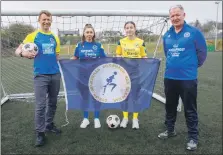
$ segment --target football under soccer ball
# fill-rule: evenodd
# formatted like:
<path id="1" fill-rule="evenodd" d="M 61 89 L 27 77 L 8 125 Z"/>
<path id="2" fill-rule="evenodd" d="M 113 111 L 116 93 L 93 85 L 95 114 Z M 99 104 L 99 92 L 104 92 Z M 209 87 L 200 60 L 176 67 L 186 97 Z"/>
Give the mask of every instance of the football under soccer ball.
<path id="1" fill-rule="evenodd" d="M 111 115 L 107 117 L 106 122 L 108 126 L 108 127 L 114 129 L 112 128 L 117 128 L 119 126 L 120 122 L 120 118 L 116 115 Z"/>
<path id="2" fill-rule="evenodd" d="M 23 51 L 28 51 L 29 52 L 33 51 L 38 52 L 38 46 L 34 43 L 27 43 L 23 45 L 22 48 Z"/>

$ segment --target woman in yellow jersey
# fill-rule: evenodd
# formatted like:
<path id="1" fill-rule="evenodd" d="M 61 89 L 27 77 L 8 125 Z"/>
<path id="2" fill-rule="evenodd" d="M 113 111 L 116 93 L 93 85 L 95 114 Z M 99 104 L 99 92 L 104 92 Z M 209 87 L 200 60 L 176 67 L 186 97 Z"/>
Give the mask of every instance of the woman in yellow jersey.
<path id="1" fill-rule="evenodd" d="M 129 21 L 125 23 L 124 28 L 127 37 L 124 38 L 119 40 L 116 50 L 116 55 L 117 57 L 132 58 L 147 58 L 146 50 L 145 45 L 143 40 L 136 37 L 136 26 L 134 22 L 130 21 Z M 125 128 L 127 127 L 128 121 L 128 113 L 127 111 L 123 111 L 123 119 L 120 125 L 120 127 Z M 138 117 L 138 113 L 134 112 L 133 114 L 132 127 L 134 129 L 139 129 Z"/>

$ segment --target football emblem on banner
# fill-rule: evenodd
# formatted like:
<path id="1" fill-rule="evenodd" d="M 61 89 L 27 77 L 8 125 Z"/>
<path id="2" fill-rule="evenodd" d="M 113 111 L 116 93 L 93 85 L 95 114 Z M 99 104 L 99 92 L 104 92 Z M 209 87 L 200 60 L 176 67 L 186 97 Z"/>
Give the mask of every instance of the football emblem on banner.
<path id="1" fill-rule="evenodd" d="M 121 66 L 117 64 L 113 63 L 109 63 L 101 65 L 94 69 L 90 76 L 88 85 L 89 85 L 90 92 L 95 99 L 103 103 L 112 103 L 121 102 L 125 100 L 129 94 L 131 89 L 131 81 L 129 76 L 126 70 Z"/>

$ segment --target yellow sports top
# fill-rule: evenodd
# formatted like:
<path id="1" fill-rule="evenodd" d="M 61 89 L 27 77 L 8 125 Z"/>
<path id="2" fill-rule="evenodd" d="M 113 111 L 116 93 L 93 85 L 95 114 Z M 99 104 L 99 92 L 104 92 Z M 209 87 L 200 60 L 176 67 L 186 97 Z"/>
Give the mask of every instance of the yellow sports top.
<path id="1" fill-rule="evenodd" d="M 116 49 L 116 55 L 118 55 L 128 58 L 141 58 L 147 56 L 146 51 L 146 49 L 145 44 L 143 40 L 139 38 L 135 38 L 134 40 L 131 40 L 127 37 L 124 38 L 119 40 L 118 45 Z"/>

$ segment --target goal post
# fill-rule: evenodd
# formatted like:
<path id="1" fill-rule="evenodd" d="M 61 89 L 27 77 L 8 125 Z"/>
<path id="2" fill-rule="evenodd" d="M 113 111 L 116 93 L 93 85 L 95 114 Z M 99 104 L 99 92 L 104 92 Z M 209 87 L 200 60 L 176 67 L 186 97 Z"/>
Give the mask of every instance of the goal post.
<path id="1" fill-rule="evenodd" d="M 163 77 L 165 65 L 165 58 L 162 49 L 162 36 L 168 28 L 167 24 L 168 12 L 133 10 L 129 11 L 123 10 L 55 10 L 49 10 L 52 14 L 53 21 L 51 27 L 51 31 L 58 35 L 57 31 L 69 31 L 76 30 L 80 31 L 80 34 L 65 36 L 59 35 L 61 42 L 61 55 L 65 58 L 69 58 L 70 54 L 78 41 L 80 41 L 83 30 L 85 24 L 90 23 L 94 27 L 96 34 L 96 40 L 102 43 L 105 49 L 105 52 L 110 56 L 114 56 L 116 43 L 125 36 L 124 29 L 124 23 L 128 21 L 136 22 L 137 36 L 145 41 L 146 47 L 148 51 L 147 56 L 159 58 L 162 60 L 158 74 L 153 96 L 156 99 L 165 104 L 165 100 L 163 84 Z M 33 81 L 33 73 L 32 66 L 33 60 L 24 59 L 15 56 L 14 51 L 28 33 L 29 26 L 34 29 L 39 29 L 38 17 L 40 10 L 24 10 L 18 11 L 14 10 L 10 11 L 2 10 L 1 15 L 1 57 L 1 93 L 3 94 L 1 97 L 1 104 L 2 104 L 9 99 L 34 98 Z M 61 84 L 60 96 L 64 96 L 64 92 Z M 65 43 L 69 42 L 69 44 Z"/>

